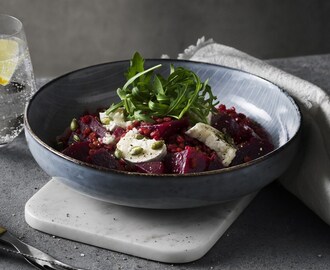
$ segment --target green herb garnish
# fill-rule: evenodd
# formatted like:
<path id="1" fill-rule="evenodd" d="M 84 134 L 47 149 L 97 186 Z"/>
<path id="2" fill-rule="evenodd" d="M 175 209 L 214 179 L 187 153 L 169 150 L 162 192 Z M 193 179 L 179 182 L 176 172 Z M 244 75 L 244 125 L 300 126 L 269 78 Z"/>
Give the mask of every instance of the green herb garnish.
<path id="1" fill-rule="evenodd" d="M 117 89 L 117 93 L 121 100 L 118 104 L 113 104 L 106 112 L 108 114 L 124 106 L 127 118 L 131 120 L 139 120 L 149 122 L 153 122 L 151 116 L 160 117 L 168 116 L 179 119 L 187 115 L 192 123 L 202 122 L 207 123 L 208 115 L 215 111 L 216 98 L 212 93 L 211 89 L 207 81 L 201 82 L 198 76 L 193 72 L 182 67 L 175 68 L 171 66 L 170 74 L 167 79 L 158 74 L 153 73 L 155 70 L 161 67 L 161 65 L 157 65 L 146 70 L 144 68 L 144 60 L 139 53 L 135 53 L 131 61 L 126 77 L 127 81 L 123 87 Z"/>

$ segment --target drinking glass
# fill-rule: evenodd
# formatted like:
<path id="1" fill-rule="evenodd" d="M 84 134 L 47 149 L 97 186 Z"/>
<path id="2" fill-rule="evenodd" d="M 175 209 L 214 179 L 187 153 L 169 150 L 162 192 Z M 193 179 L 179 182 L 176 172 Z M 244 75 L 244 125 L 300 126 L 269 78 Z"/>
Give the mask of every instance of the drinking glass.
<path id="1" fill-rule="evenodd" d="M 23 129 L 23 116 L 26 103 L 31 97 L 36 90 L 36 88 L 30 56 L 26 39 L 22 24 L 18 19 L 11 16 L 10 15 L 0 14 L 0 147 L 6 145 L 15 139 Z"/>

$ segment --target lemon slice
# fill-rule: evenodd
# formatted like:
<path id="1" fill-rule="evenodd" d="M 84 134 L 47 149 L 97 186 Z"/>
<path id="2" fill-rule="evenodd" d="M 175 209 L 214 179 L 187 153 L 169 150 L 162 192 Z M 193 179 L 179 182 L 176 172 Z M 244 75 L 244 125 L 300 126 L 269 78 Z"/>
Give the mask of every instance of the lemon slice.
<path id="1" fill-rule="evenodd" d="M 14 40 L 4 39 L 0 39 L 0 85 L 6 86 L 9 83 L 12 76 L 15 71 L 18 62 L 19 56 L 18 58 L 19 52 L 19 43 Z"/>

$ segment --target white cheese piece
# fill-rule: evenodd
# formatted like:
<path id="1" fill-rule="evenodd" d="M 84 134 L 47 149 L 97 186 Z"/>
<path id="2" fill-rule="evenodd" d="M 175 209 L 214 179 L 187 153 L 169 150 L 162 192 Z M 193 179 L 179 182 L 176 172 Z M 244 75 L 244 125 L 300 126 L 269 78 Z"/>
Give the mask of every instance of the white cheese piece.
<path id="1" fill-rule="evenodd" d="M 125 129 L 133 122 L 129 121 L 125 121 L 125 117 L 124 113 L 122 109 L 119 109 L 115 111 L 108 114 L 107 114 L 104 112 L 100 112 L 99 115 L 100 120 L 104 127 L 109 131 L 114 131 L 116 127 L 121 127 Z"/>
<path id="2" fill-rule="evenodd" d="M 104 137 L 102 138 L 100 138 L 100 140 L 103 144 L 107 144 L 108 145 L 114 142 L 115 140 L 115 136 L 111 135 L 110 133 L 106 133 Z"/>
<path id="3" fill-rule="evenodd" d="M 161 160 L 165 156 L 167 152 L 166 146 L 165 144 L 161 145 L 158 149 L 152 149 L 154 144 L 158 142 L 158 143 L 162 144 L 158 141 L 153 139 L 144 138 L 140 139 L 137 138 L 137 131 L 134 129 L 128 132 L 121 138 L 117 144 L 117 149 L 121 151 L 122 157 L 126 160 L 133 163 L 137 163 L 153 161 Z M 137 154 L 132 153 L 135 147 L 141 147 L 142 149 L 141 153 Z"/>
<path id="4" fill-rule="evenodd" d="M 100 120 L 102 124 L 106 125 L 109 124 L 109 123 L 111 119 L 110 119 L 109 115 L 108 115 L 104 112 L 100 112 L 99 115 Z"/>
<path id="5" fill-rule="evenodd" d="M 212 126 L 202 123 L 197 123 L 197 124 L 185 132 L 187 135 L 200 141 L 210 148 L 215 151 L 220 159 L 221 159 L 224 166 L 228 167 L 234 158 L 235 158 L 237 149 L 236 150 L 235 146 L 226 139 L 226 135 Z"/>

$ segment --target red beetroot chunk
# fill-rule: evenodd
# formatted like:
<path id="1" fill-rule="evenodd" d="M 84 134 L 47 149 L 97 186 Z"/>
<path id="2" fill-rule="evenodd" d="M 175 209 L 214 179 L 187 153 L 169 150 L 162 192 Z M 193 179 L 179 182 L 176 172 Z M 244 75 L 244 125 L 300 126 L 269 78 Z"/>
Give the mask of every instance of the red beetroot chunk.
<path id="1" fill-rule="evenodd" d="M 211 121 L 212 126 L 223 132 L 228 133 L 234 140 L 235 144 L 238 144 L 243 142 L 251 138 L 252 134 L 252 130 L 242 121 L 240 123 L 238 116 L 234 115 L 229 114 L 227 111 L 219 111 L 219 113 L 214 116 L 213 115 L 212 122 Z M 235 116 L 236 116 L 236 120 L 235 121 Z"/>
<path id="2" fill-rule="evenodd" d="M 180 132 L 181 130 L 185 129 L 189 126 L 189 122 L 187 118 L 181 118 L 183 119 L 167 121 L 157 124 L 155 124 L 145 123 L 141 125 L 140 130 L 141 133 L 157 140 L 163 138 L 161 139 L 165 139 L 175 134 Z"/>
<path id="3" fill-rule="evenodd" d="M 68 156 L 76 159 L 82 161 L 87 162 L 87 159 L 89 151 L 89 142 L 85 141 L 86 142 L 77 142 L 70 145 L 66 148 L 64 149 L 62 153 Z"/>
<path id="4" fill-rule="evenodd" d="M 165 171 L 164 163 L 160 161 L 155 161 L 151 162 L 137 163 L 135 165 L 137 172 L 146 173 L 159 174 L 163 174 Z"/>
<path id="5" fill-rule="evenodd" d="M 213 169 L 217 169 L 222 167 L 221 163 L 218 159 L 218 157 L 212 156 L 212 159 L 202 152 L 197 150 L 193 147 L 187 146 L 184 151 L 168 154 L 165 160 L 166 164 L 166 168 L 172 173 L 176 173 L 181 174 L 188 173 L 201 172 L 209 170 L 210 166 Z"/>
<path id="6" fill-rule="evenodd" d="M 101 138 L 105 136 L 106 132 L 106 128 L 101 124 L 96 116 L 88 115 L 86 115 L 82 117 L 78 120 L 79 127 L 81 131 L 81 133 L 84 133 L 84 129 L 85 130 L 89 128 L 90 129 L 97 134 Z"/>
<path id="7" fill-rule="evenodd" d="M 89 162 L 95 165 L 101 166 L 106 168 L 115 169 L 117 168 L 118 161 L 115 158 L 107 149 L 103 148 L 98 148 L 100 149 L 91 149 L 89 152 Z"/>
<path id="8" fill-rule="evenodd" d="M 218 114 L 214 115 L 210 124 L 221 131 L 226 132 L 232 137 L 237 145 L 250 140 L 253 137 L 270 142 L 268 133 L 257 123 L 252 120 L 241 113 L 237 113 L 234 108 L 227 109 L 225 105 L 220 105 L 218 109 Z"/>
<path id="9" fill-rule="evenodd" d="M 259 139 L 255 137 L 253 137 L 248 141 L 244 142 L 239 145 L 234 159 L 231 164 L 231 166 L 232 166 L 248 162 L 255 159 L 267 154 L 267 153 L 271 152 L 274 148 L 273 144 L 272 144 L 268 141 Z"/>

